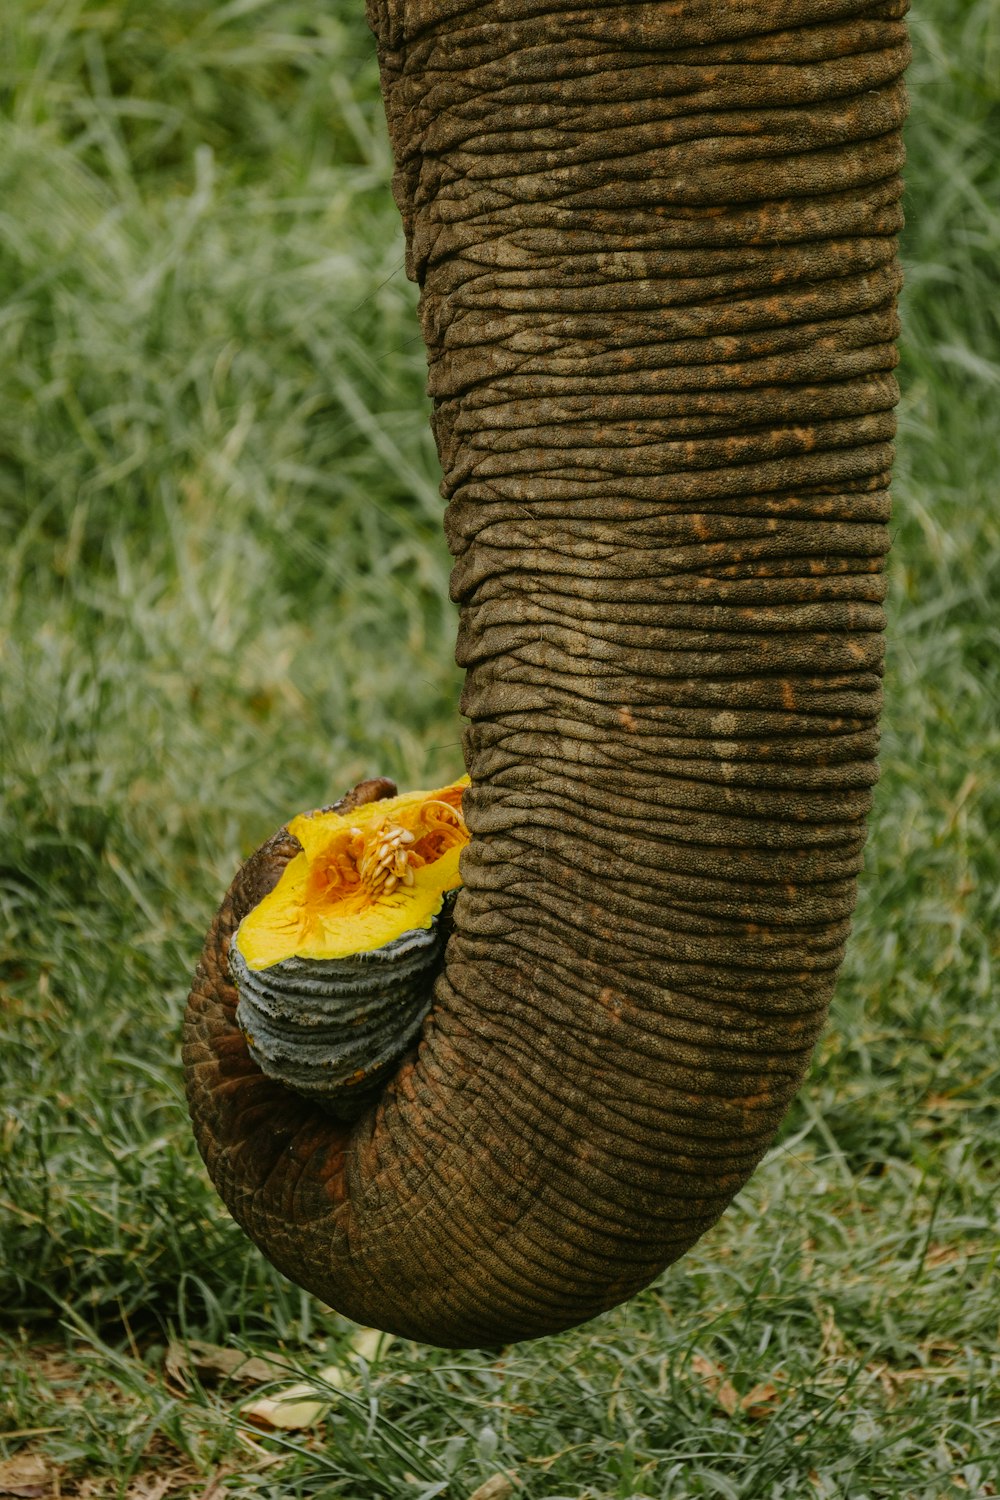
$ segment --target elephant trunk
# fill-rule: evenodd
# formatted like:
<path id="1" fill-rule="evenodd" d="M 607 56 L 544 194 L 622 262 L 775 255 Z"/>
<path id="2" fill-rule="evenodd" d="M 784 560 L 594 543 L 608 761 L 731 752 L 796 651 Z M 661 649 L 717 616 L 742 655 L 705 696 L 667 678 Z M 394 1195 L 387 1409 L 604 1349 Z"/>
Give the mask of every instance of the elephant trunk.
<path id="1" fill-rule="evenodd" d="M 340 1127 L 257 1072 L 235 1027 L 224 958 L 235 921 L 275 880 L 291 850 L 278 836 L 241 874 L 211 933 L 192 996 L 185 1054 L 201 1150 L 233 1214 L 282 1270 L 352 1317 L 441 1345 L 490 1344 L 566 1328 L 628 1297 L 698 1239 L 750 1176 L 796 1090 L 824 1017 L 847 936 L 876 766 L 893 406 L 905 26 L 903 1 L 797 0 L 776 8 L 695 0 L 576 7 L 558 0 L 374 0 L 368 10 L 378 41 L 410 272 L 419 282 L 460 620 L 471 834 L 447 960 L 419 1048 L 356 1124 Z"/>

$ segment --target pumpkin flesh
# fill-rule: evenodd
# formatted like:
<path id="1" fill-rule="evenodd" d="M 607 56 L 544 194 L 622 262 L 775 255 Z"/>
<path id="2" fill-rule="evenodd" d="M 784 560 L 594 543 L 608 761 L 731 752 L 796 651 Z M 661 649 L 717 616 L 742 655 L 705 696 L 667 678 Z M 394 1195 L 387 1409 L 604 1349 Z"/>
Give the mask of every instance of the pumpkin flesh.
<path id="1" fill-rule="evenodd" d="M 346 814 L 320 811 L 296 816 L 287 827 L 303 848 L 286 867 L 276 886 L 243 921 L 234 940 L 249 969 L 263 970 L 292 957 L 332 960 L 379 949 L 408 931 L 430 927 L 441 909 L 447 892 L 460 886 L 459 855 L 470 837 L 460 810 L 468 776 L 450 785 L 433 791 L 414 791 L 359 807 Z"/>

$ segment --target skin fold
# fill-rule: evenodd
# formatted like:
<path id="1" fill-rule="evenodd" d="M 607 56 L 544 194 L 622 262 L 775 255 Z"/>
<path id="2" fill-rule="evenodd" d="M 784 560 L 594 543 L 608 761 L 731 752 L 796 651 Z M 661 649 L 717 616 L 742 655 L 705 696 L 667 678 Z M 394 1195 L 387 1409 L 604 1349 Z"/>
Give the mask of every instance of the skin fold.
<path id="1" fill-rule="evenodd" d="M 410 276 L 418 280 L 459 622 L 458 659 L 465 669 L 468 846 L 447 959 L 421 1039 L 374 1106 L 345 1126 L 259 1074 L 235 1025 L 225 956 L 234 926 L 275 882 L 296 844 L 282 831 L 241 870 L 210 932 L 191 996 L 184 1051 L 192 1116 L 208 1170 L 235 1218 L 281 1270 L 354 1319 L 442 1346 L 491 1345 L 565 1329 L 632 1295 L 693 1243 L 741 1189 L 773 1137 L 820 1033 L 848 933 L 876 765 L 896 353 L 906 4 L 834 0 L 690 0 L 584 5 L 561 0 L 371 0 Z"/>

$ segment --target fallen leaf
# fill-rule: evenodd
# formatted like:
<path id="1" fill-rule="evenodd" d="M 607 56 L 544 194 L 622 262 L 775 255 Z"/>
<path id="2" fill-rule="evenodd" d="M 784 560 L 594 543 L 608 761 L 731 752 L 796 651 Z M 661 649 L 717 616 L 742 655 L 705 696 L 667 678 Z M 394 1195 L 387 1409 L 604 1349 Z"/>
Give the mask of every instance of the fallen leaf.
<path id="1" fill-rule="evenodd" d="M 352 1338 L 349 1346 L 352 1357 L 361 1358 L 370 1363 L 381 1357 L 393 1340 L 393 1336 L 372 1328 L 360 1328 Z"/>
<path id="2" fill-rule="evenodd" d="M 168 1476 L 154 1479 L 140 1478 L 131 1483 L 126 1493 L 126 1500 L 162 1500 L 171 1486 L 172 1479 Z"/>
<path id="3" fill-rule="evenodd" d="M 323 1417 L 330 1405 L 330 1400 L 319 1395 L 313 1384 L 303 1382 L 290 1386 L 274 1397 L 262 1396 L 242 1407 L 242 1415 L 255 1425 L 265 1429 L 300 1430 L 313 1426 Z M 331 1370 L 320 1372 L 319 1379 L 328 1385 L 335 1382 L 326 1379 L 327 1375 L 340 1375 L 339 1369 L 334 1366 Z"/>
<path id="4" fill-rule="evenodd" d="M 728 1416 L 733 1416 L 740 1406 L 740 1399 L 739 1394 L 734 1385 L 727 1378 L 717 1383 L 714 1392 L 716 1402 Z"/>
<path id="5" fill-rule="evenodd" d="M 469 1496 L 467 1500 L 507 1500 L 513 1491 L 513 1484 L 507 1476 L 501 1473 L 497 1473 L 490 1477 Z"/>
<path id="6" fill-rule="evenodd" d="M 742 1396 L 720 1366 L 703 1356 L 695 1355 L 691 1362 L 692 1371 L 700 1378 L 719 1406 L 729 1416 L 734 1416 L 738 1411 L 755 1421 L 764 1420 L 772 1416 L 783 1400 L 779 1387 L 770 1381 L 758 1383 Z"/>
<path id="7" fill-rule="evenodd" d="M 740 1401 L 740 1407 L 751 1420 L 764 1420 L 772 1416 L 780 1405 L 782 1398 L 779 1388 L 771 1382 L 763 1382 L 755 1385 Z"/>
<path id="8" fill-rule="evenodd" d="M 280 1378 L 287 1373 L 287 1365 L 273 1360 L 251 1356 L 237 1349 L 222 1347 L 198 1340 L 171 1340 L 164 1359 L 166 1375 L 175 1385 L 185 1390 L 190 1386 L 190 1373 L 194 1373 L 203 1381 L 229 1379 L 248 1384 L 260 1384 Z"/>
<path id="9" fill-rule="evenodd" d="M 243 1406 L 241 1414 L 251 1422 L 266 1429 L 299 1430 L 313 1426 L 324 1416 L 331 1403 L 329 1389 L 342 1390 L 357 1376 L 357 1362 L 360 1358 L 371 1364 L 381 1355 L 392 1341 L 392 1336 L 373 1329 L 361 1328 L 352 1336 L 349 1346 L 347 1363 L 325 1367 L 312 1381 L 298 1382 L 271 1396 L 263 1396 Z"/>
<path id="10" fill-rule="evenodd" d="M 821 1342 L 818 1361 L 822 1364 L 833 1364 L 844 1356 L 848 1351 L 847 1341 L 838 1326 L 832 1307 L 826 1306 L 821 1309 Z"/>
<path id="11" fill-rule="evenodd" d="M 932 1268 L 953 1263 L 959 1260 L 963 1252 L 958 1247 L 937 1243 L 933 1243 L 928 1246 L 924 1256 L 923 1264 L 924 1268 Z"/>
<path id="12" fill-rule="evenodd" d="M 17 1497 L 17 1500 L 35 1500 L 39 1497 L 46 1497 L 52 1493 L 48 1468 L 43 1459 L 33 1454 L 20 1454 L 0 1462 L 0 1496 Z"/>

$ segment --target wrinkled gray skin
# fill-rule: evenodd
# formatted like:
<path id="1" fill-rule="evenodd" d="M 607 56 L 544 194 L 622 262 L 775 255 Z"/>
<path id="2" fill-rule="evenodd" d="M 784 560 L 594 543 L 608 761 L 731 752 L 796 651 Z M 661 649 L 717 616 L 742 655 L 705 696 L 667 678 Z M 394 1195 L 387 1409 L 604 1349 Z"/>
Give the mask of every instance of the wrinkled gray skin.
<path id="1" fill-rule="evenodd" d="M 845 0 L 697 0 L 581 5 L 555 0 L 376 0 L 372 6 L 411 274 L 419 281 L 460 623 L 471 841 L 446 965 L 419 1045 L 357 1122 L 339 1125 L 256 1070 L 235 1024 L 225 957 L 233 925 L 274 882 L 295 847 L 280 834 L 243 869 L 212 928 L 193 990 L 186 1043 L 190 1100 L 202 1151 L 231 1212 L 282 1270 L 354 1318 L 442 1345 L 491 1344 L 565 1328 L 631 1295 L 704 1233 L 743 1184 L 773 1137 L 821 1027 L 847 935 L 875 770 L 894 378 L 905 6 Z"/>

